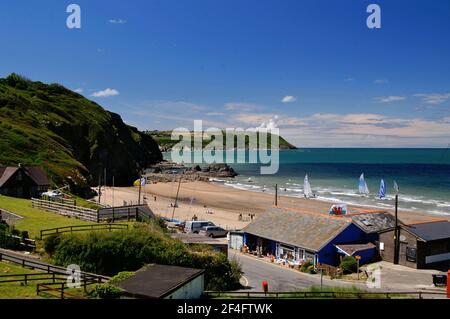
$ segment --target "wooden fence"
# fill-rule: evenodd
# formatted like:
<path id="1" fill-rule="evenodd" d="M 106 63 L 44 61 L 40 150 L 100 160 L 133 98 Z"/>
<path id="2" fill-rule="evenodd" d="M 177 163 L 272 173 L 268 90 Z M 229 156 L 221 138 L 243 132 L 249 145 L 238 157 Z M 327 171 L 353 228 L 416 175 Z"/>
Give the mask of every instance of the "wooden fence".
<path id="1" fill-rule="evenodd" d="M 70 233 L 74 232 L 83 231 L 106 230 L 112 231 L 113 230 L 121 230 L 130 228 L 128 224 L 113 224 L 109 223 L 107 224 L 98 224 L 84 225 L 68 226 L 48 229 L 44 229 L 40 231 L 40 237 L 41 241 L 45 236 L 70 232 Z"/>
<path id="2" fill-rule="evenodd" d="M 26 267 L 34 270 L 35 269 L 44 271 L 48 273 L 53 273 L 59 275 L 68 275 L 67 268 L 52 265 L 29 259 L 17 256 L 18 255 L 2 252 L 0 250 L 0 261 L 6 261 L 21 265 L 22 267 Z M 85 279 L 91 281 L 95 281 L 99 283 L 103 283 L 108 282 L 110 278 L 106 276 L 98 275 L 85 272 L 80 272 L 80 276 L 82 280 Z"/>
<path id="3" fill-rule="evenodd" d="M 310 292 L 306 291 L 292 292 L 279 292 L 275 291 L 266 293 L 258 291 L 230 291 L 226 292 L 214 291 L 204 291 L 204 298 L 230 298 L 228 297 L 235 298 L 260 299 L 266 298 L 285 299 L 402 299 L 415 297 L 419 299 L 423 299 L 428 295 L 436 297 L 436 296 L 445 297 L 447 293 L 443 292 L 426 292 L 422 291 L 406 292 L 337 292 L 329 291 L 323 290 L 325 291 L 318 291 Z"/>
<path id="4" fill-rule="evenodd" d="M 36 287 L 36 294 L 38 295 L 44 292 L 50 294 L 61 299 L 66 299 L 65 296 L 69 297 L 73 299 L 86 299 L 84 297 L 66 292 L 67 286 L 64 282 L 60 283 L 38 283 Z M 56 292 L 56 296 L 55 295 Z"/>
<path id="5" fill-rule="evenodd" d="M 61 299 L 65 299 L 65 295 L 75 299 L 85 299 L 84 297 L 66 292 L 67 289 L 74 288 L 69 286 L 67 280 L 62 282 L 40 283 L 36 284 L 36 294 L 38 295 L 43 292 L 52 293 L 56 293 L 56 297 L 58 297 Z M 83 278 L 80 283 L 80 288 L 83 287 L 85 293 L 87 291 L 87 286 L 98 283 L 98 281 L 86 278 Z"/>
<path id="6" fill-rule="evenodd" d="M 43 210 L 50 211 L 62 215 L 76 218 L 89 221 L 95 222 L 99 221 L 97 219 L 98 214 L 97 210 L 71 205 L 60 203 L 53 202 L 51 201 L 32 198 L 32 207 L 37 208 Z"/>
<path id="7" fill-rule="evenodd" d="M 38 281 L 51 280 L 54 284 L 57 280 L 59 281 L 63 280 L 67 280 L 67 276 L 59 275 L 55 273 L 27 273 L 25 274 L 14 274 L 0 275 L 0 283 L 22 282 L 26 285 L 31 281 Z"/>
<path id="8" fill-rule="evenodd" d="M 124 220 L 150 219 L 155 217 L 154 213 L 151 210 L 146 204 L 115 207 L 105 207 L 97 210 L 71 205 L 40 199 L 32 198 L 32 207 L 56 213 L 65 216 L 67 216 L 93 222 L 109 221 Z"/>
<path id="9" fill-rule="evenodd" d="M 76 200 L 74 199 L 68 199 L 56 197 L 42 196 L 41 199 L 42 200 L 48 201 L 56 203 L 60 203 L 73 206 L 76 206 Z"/>
<path id="10" fill-rule="evenodd" d="M 126 220 L 151 219 L 155 217 L 155 216 L 148 206 L 144 204 L 139 205 L 135 205 L 115 207 L 106 208 L 102 208 L 98 210 L 98 222 L 103 221 L 109 221 L 113 222 L 117 220 Z"/>

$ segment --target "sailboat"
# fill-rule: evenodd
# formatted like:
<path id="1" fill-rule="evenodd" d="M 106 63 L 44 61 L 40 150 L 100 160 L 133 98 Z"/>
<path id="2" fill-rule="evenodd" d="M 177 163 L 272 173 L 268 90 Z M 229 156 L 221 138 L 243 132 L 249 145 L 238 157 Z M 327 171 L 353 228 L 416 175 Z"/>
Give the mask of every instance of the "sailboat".
<path id="1" fill-rule="evenodd" d="M 306 173 L 304 180 L 304 185 L 303 189 L 304 197 L 307 198 L 313 197 L 313 193 L 308 179 L 308 175 Z"/>
<path id="2" fill-rule="evenodd" d="M 385 197 L 386 188 L 385 183 L 383 179 L 381 179 L 379 193 L 379 199 L 384 199 Z"/>
<path id="3" fill-rule="evenodd" d="M 362 173 L 359 179 L 359 184 L 358 189 L 360 194 L 367 195 L 370 193 L 366 182 L 364 177 L 364 173 Z"/>

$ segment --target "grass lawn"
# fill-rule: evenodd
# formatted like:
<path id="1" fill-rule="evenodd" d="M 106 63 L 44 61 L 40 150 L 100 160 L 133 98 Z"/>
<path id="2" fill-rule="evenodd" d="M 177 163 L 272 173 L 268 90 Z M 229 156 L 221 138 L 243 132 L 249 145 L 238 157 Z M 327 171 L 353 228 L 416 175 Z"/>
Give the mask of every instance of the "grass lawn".
<path id="1" fill-rule="evenodd" d="M 48 280 L 44 280 L 42 281 L 30 281 L 27 286 L 22 282 L 0 283 L 0 299 L 38 299 L 59 298 L 59 292 L 53 292 L 49 293 L 45 292 L 38 295 L 36 293 L 36 287 L 37 283 L 51 282 Z M 37 271 L 26 268 L 22 268 L 21 266 L 11 263 L 7 262 L 0 262 L 0 275 L 14 274 L 37 273 L 43 273 Z M 84 290 L 81 288 L 73 288 L 71 289 L 67 289 L 66 292 L 72 295 L 82 297 L 88 297 L 84 294 Z M 88 291 L 90 291 L 95 286 L 88 286 Z M 66 298 L 70 298 L 70 296 L 66 296 Z"/>
<path id="2" fill-rule="evenodd" d="M 29 232 L 30 238 L 38 237 L 41 229 L 45 229 L 75 225 L 81 225 L 92 224 L 92 222 L 83 221 L 78 219 L 63 216 L 31 207 L 31 200 L 2 196 L 0 194 L 0 209 L 4 209 L 23 217 L 15 223 L 15 227 L 20 230 L 25 230 Z"/>
<path id="3" fill-rule="evenodd" d="M 22 283 L 18 282 L 14 282 L 12 283 L 0 283 L 0 299 L 42 299 L 43 297 L 36 295 L 36 284 L 34 283 L 26 286 Z M 10 263 L 4 262 L 0 262 L 0 275 L 15 274 L 34 273 L 38 272 Z"/>

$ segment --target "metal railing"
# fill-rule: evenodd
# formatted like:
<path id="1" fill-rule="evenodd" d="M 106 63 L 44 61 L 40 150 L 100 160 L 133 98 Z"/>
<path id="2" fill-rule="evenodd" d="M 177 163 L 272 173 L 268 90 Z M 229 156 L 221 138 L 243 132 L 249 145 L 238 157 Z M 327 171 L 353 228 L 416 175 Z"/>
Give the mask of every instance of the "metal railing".
<path id="1" fill-rule="evenodd" d="M 243 292 L 245 291 L 204 291 L 204 298 L 211 298 L 230 297 L 235 298 L 258 299 L 266 298 L 285 299 L 398 299 L 416 297 L 423 300 L 426 295 L 442 296 L 442 297 L 446 296 L 446 292 L 435 292 L 411 291 L 407 292 L 403 291 L 395 292 L 347 292 L 329 291 L 323 290 L 325 291 L 315 291 L 283 292 L 275 291 L 271 292 L 249 291 Z"/>

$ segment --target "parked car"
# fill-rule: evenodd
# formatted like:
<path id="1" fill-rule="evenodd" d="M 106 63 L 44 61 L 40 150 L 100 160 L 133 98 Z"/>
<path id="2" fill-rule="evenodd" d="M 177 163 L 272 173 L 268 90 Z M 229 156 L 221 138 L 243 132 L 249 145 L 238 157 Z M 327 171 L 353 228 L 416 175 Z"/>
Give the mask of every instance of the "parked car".
<path id="1" fill-rule="evenodd" d="M 228 231 L 220 227 L 216 226 L 205 226 L 207 227 L 203 227 L 201 231 L 199 233 L 212 238 L 219 237 L 226 237 L 228 232 Z"/>
<path id="2" fill-rule="evenodd" d="M 185 228 L 184 227 L 186 233 L 199 233 L 199 231 L 203 228 L 201 227 L 210 226 L 215 226 L 214 223 L 207 221 L 186 221 Z"/>

